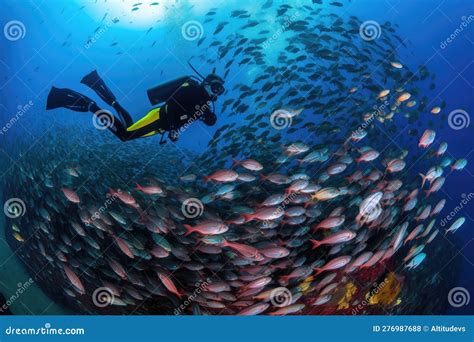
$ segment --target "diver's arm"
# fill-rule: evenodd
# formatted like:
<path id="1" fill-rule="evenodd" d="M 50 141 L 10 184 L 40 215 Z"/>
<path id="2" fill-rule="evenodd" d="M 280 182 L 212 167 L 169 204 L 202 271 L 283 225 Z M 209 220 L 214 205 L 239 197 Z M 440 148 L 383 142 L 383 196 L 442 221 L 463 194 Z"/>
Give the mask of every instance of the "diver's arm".
<path id="1" fill-rule="evenodd" d="M 217 121 L 217 117 L 215 113 L 212 111 L 210 107 L 208 107 L 206 111 L 203 114 L 200 119 L 207 125 L 209 126 L 213 126 L 216 122 Z"/>

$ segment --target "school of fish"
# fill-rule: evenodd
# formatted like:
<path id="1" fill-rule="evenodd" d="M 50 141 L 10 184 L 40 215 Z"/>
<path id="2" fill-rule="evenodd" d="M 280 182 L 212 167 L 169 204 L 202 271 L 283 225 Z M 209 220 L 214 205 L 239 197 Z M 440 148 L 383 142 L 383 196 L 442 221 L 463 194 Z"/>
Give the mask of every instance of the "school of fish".
<path id="1" fill-rule="evenodd" d="M 229 117 L 229 122 L 219 127 L 203 153 L 185 151 L 169 144 L 161 149 L 155 141 L 119 146 L 104 130 L 99 138 L 87 136 L 91 127 L 73 127 L 70 134 L 50 133 L 54 148 L 33 147 L 9 173 L 5 187 L 5 198 L 20 198 L 26 203 L 25 215 L 7 220 L 11 233 L 9 242 L 43 289 L 53 298 L 82 313 L 148 314 L 178 314 L 283 315 L 304 313 L 308 307 L 330 305 L 334 295 L 354 274 L 391 261 L 399 273 L 411 272 L 423 263 L 430 263 L 430 243 L 441 233 L 454 233 L 466 220 L 459 218 L 444 232 L 436 222 L 446 203 L 441 190 L 449 180 L 447 176 L 466 167 L 466 159 L 454 159 L 434 126 L 442 124 L 446 103 L 431 103 L 426 93 L 434 88 L 434 77 L 424 65 L 412 71 L 397 59 L 397 51 L 408 43 L 397 35 L 395 26 L 383 22 L 381 38 L 369 41 L 360 38 L 361 19 L 337 14 L 343 2 L 331 2 L 325 8 L 320 0 L 298 7 L 286 3 L 275 7 L 271 0 L 264 2 L 257 14 L 241 9 L 232 11 L 228 22 L 214 22 L 218 8 L 208 11 L 202 22 L 210 33 L 193 43 L 201 61 L 215 66 L 226 80 L 226 91 L 216 108 L 219 117 Z M 103 289 L 109 297 L 107 305 L 97 305 L 96 290 Z M 283 304 L 275 305 L 275 295 L 287 295 Z M 252 78 L 252 82 L 242 81 L 239 73 Z M 153 155 L 152 160 L 143 160 L 143 155 Z"/>

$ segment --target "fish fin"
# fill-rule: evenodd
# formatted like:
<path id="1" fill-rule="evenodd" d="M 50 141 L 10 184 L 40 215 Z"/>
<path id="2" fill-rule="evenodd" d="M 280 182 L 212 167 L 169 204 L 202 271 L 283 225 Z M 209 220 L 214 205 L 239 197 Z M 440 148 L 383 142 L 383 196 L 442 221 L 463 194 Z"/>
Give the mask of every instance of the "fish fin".
<path id="1" fill-rule="evenodd" d="M 144 189 L 137 183 L 136 182 L 136 186 L 135 189 L 141 191 Z"/>
<path id="2" fill-rule="evenodd" d="M 320 246 L 321 244 L 321 242 L 316 240 L 311 239 L 310 241 L 312 244 L 312 250 L 313 250 Z"/>
<path id="3" fill-rule="evenodd" d="M 421 173 L 419 173 L 419 175 L 422 179 L 422 183 L 421 187 L 423 188 L 423 187 L 425 183 L 427 178 L 426 177 L 426 176 Z"/>
<path id="4" fill-rule="evenodd" d="M 239 165 L 240 162 L 236 159 L 232 159 L 232 163 L 231 167 L 233 168 Z"/>
<path id="5" fill-rule="evenodd" d="M 107 193 L 106 196 L 107 198 L 115 196 L 114 195 L 115 191 L 111 188 L 109 188 Z"/>
<path id="6" fill-rule="evenodd" d="M 252 214 L 242 214 L 242 215 L 244 218 L 246 222 L 248 222 L 252 220 L 253 219 Z"/>
<path id="7" fill-rule="evenodd" d="M 187 224 L 183 224 L 184 228 L 185 226 L 186 232 L 184 235 L 185 236 L 187 236 L 194 232 L 193 228 L 192 226 Z"/>
<path id="8" fill-rule="evenodd" d="M 202 176 L 204 182 L 206 183 L 210 181 L 210 177 L 206 176 Z"/>
<path id="9" fill-rule="evenodd" d="M 260 174 L 259 177 L 260 181 L 263 182 L 267 179 L 267 176 L 263 175 L 265 174 Z"/>

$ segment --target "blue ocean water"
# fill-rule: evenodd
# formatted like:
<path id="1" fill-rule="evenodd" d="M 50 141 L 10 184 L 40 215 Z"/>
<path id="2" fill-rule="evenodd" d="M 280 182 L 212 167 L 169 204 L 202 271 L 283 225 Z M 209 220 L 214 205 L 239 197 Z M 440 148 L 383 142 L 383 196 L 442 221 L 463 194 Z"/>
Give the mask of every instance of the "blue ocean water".
<path id="1" fill-rule="evenodd" d="M 203 23 L 204 35 L 212 35 L 216 24 L 221 21 L 231 21 L 226 30 L 232 30 L 234 24 L 227 14 L 243 7 L 241 1 L 160 1 L 158 5 L 132 11 L 134 1 L 20 1 L 6 0 L 0 15 L 2 26 L 15 19 L 24 25 L 24 37 L 18 40 L 0 39 L 1 125 L 6 124 L 18 109 L 32 103 L 15 125 L 0 137 L 2 157 L 2 174 L 15 164 L 30 145 L 38 143 L 46 132 L 70 126 L 87 128 L 92 125 L 90 115 L 63 110 L 48 112 L 44 111 L 46 98 L 51 86 L 68 87 L 96 99 L 96 94 L 78 82 L 85 74 L 96 68 L 123 106 L 129 110 L 136 121 L 150 109 L 145 90 L 167 80 L 193 73 L 187 64 L 188 59 L 207 53 L 195 43 L 182 38 L 182 25 L 191 20 L 202 22 L 205 14 L 212 8 L 219 8 L 218 14 L 211 23 Z M 361 21 L 372 20 L 397 24 L 396 33 L 406 41 L 407 48 L 401 47 L 399 52 L 404 64 L 414 68 L 422 64 L 436 74 L 434 96 L 430 98 L 432 105 L 443 100 L 447 103 L 446 111 L 461 109 L 472 116 L 474 112 L 473 96 L 474 72 L 473 60 L 474 26 L 472 1 L 454 0 L 447 2 L 442 0 L 398 1 L 354 0 L 333 11 L 343 18 L 357 16 Z M 436 134 L 449 144 L 448 153 L 456 159 L 465 157 L 469 163 L 463 171 L 450 174 L 442 191 L 448 201 L 443 214 L 447 214 L 462 203 L 462 194 L 473 193 L 472 142 L 473 124 L 463 129 L 454 130 L 446 123 Z M 461 210 L 467 221 L 455 235 L 447 235 L 446 248 L 452 249 L 455 256 L 452 260 L 438 261 L 444 267 L 460 263 L 459 278 L 451 282 L 468 289 L 474 297 L 473 204 L 469 202 Z M 218 124 L 211 128 L 194 123 L 183 135 L 177 146 L 200 153 L 205 150 L 215 131 L 232 120 L 218 111 Z M 254 70 L 242 66 L 237 75 L 229 74 L 229 82 L 247 82 L 251 86 Z M 195 59 L 195 67 L 203 74 L 210 73 L 215 66 L 219 72 L 229 60 L 223 59 L 219 64 L 209 65 L 204 61 Z M 472 304 L 462 308 L 450 308 L 452 314 L 472 313 Z M 285 2 L 275 1 L 268 10 L 268 16 L 276 15 L 273 10 Z M 247 2 L 246 10 L 257 11 L 262 4 Z M 90 135 L 111 134 L 90 128 Z M 303 5 L 313 6 L 312 1 L 298 1 Z M 142 144 L 146 142 L 138 140 L 126 144 Z M 228 91 L 225 98 L 231 98 L 234 94 Z M 276 58 L 276 52 L 273 57 L 270 50 L 268 58 Z M 443 259 L 443 255 L 436 255 L 436 259 Z M 322 6 L 331 6 L 327 0 Z M 149 148 L 155 148 L 148 140 Z M 44 148 L 51 148 L 42 142 Z"/>

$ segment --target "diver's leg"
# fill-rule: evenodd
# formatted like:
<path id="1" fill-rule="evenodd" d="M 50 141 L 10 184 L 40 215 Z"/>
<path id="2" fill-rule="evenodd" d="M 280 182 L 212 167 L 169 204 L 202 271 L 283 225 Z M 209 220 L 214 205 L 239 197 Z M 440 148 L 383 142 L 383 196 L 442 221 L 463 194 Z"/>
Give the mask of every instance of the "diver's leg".
<path id="1" fill-rule="evenodd" d="M 100 122 L 107 128 L 122 141 L 126 141 L 131 139 L 132 137 L 131 133 L 127 131 L 126 127 L 124 126 L 122 122 L 109 112 L 105 110 L 101 110 L 97 107 L 92 109 L 99 109 L 93 113 L 98 116 L 98 121 Z"/>
<path id="2" fill-rule="evenodd" d="M 112 105 L 112 106 L 121 117 L 126 127 L 129 127 L 133 125 L 133 120 L 130 115 L 118 102 L 114 101 Z"/>
<path id="3" fill-rule="evenodd" d="M 123 123 L 128 127 L 132 125 L 133 121 L 130 115 L 116 100 L 116 98 L 100 76 L 98 75 L 97 71 L 94 70 L 83 78 L 80 82 L 93 89 L 102 100 L 114 108 L 121 117 L 123 119 Z"/>
<path id="4" fill-rule="evenodd" d="M 79 112 L 91 112 L 99 116 L 99 121 L 105 125 L 111 131 L 122 141 L 130 140 L 131 133 L 126 131 L 126 127 L 114 116 L 111 113 L 101 109 L 95 102 L 86 96 L 83 95 L 70 89 L 63 89 L 52 87 L 47 99 L 47 104 L 46 109 L 49 110 L 59 108 L 65 108 Z"/>

